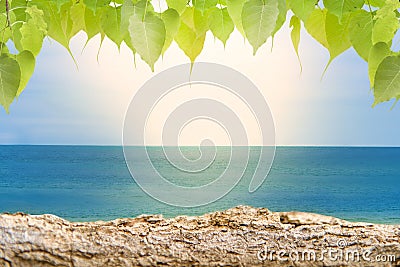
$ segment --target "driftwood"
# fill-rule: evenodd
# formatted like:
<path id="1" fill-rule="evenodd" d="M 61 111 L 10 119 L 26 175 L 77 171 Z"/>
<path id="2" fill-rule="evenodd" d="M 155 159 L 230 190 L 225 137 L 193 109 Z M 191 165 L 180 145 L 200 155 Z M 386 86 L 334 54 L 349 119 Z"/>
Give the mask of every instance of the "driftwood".
<path id="1" fill-rule="evenodd" d="M 153 266 L 157 265 L 186 266 L 308 266 L 395 266 L 400 264 L 400 225 L 377 225 L 365 223 L 352 223 L 331 217 L 308 213 L 292 212 L 273 213 L 263 208 L 255 208 L 240 206 L 226 211 L 212 213 L 197 217 L 182 216 L 171 219 L 165 219 L 161 216 L 149 216 L 145 215 L 131 219 L 119 219 L 108 222 L 73 223 L 52 215 L 0 214 L 0 266 Z"/>

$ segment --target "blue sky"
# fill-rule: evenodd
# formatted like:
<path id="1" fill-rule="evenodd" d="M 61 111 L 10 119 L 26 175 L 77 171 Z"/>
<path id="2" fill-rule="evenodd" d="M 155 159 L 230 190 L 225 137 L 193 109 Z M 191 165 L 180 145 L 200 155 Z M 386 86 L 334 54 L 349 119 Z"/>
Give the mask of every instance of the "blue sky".
<path id="1" fill-rule="evenodd" d="M 301 75 L 296 56 L 290 42 L 290 34 L 287 26 L 276 38 L 272 52 L 270 42 L 262 47 L 256 56 L 252 56 L 252 49 L 236 31 L 225 47 L 209 35 L 204 49 L 198 60 L 224 64 L 240 71 L 251 79 L 259 88 L 268 102 L 275 119 L 277 145 L 399 146 L 400 126 L 400 108 L 397 104 L 391 111 L 393 102 L 384 103 L 372 108 L 373 95 L 369 88 L 367 64 L 359 58 L 353 50 L 349 50 L 333 61 L 326 74 L 321 81 L 321 75 L 329 56 L 328 52 L 303 32 L 300 47 L 303 70 Z M 78 71 L 65 49 L 53 41 L 46 40 L 42 51 L 37 60 L 37 66 L 31 81 L 26 89 L 10 109 L 10 115 L 0 110 L 0 144 L 75 144 L 120 145 L 124 115 L 131 98 L 142 84 L 158 72 L 175 65 L 189 62 L 176 45 L 172 46 L 163 59 L 157 62 L 154 74 L 139 58 L 135 69 L 132 55 L 126 47 L 122 47 L 120 51 L 108 41 L 103 44 L 98 63 L 96 57 L 99 42 L 98 38 L 90 42 L 85 51 L 80 53 L 86 38 L 84 34 L 80 34 L 71 41 L 71 46 L 79 65 Z"/>

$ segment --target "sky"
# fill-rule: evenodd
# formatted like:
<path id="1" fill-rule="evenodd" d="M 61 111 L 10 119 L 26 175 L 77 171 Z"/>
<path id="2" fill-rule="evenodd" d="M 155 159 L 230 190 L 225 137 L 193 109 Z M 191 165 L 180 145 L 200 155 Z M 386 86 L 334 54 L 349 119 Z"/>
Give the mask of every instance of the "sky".
<path id="1" fill-rule="evenodd" d="M 270 40 L 253 56 L 251 47 L 238 32 L 234 32 L 225 47 L 209 33 L 202 53 L 196 61 L 219 63 L 235 69 L 248 77 L 260 89 L 274 116 L 276 145 L 363 146 L 400 146 L 400 108 L 397 104 L 392 110 L 393 102 L 384 103 L 372 108 L 373 94 L 369 86 L 367 64 L 351 49 L 334 60 L 323 78 L 322 74 L 329 57 L 329 53 L 303 30 L 301 35 L 300 54 L 303 69 L 301 73 L 297 57 L 291 44 L 288 24 L 275 36 L 273 49 Z M 0 144 L 54 144 L 121 145 L 124 117 L 131 99 L 144 83 L 158 73 L 173 66 L 190 62 L 175 43 L 156 64 L 154 73 L 138 56 L 135 67 L 132 52 L 123 45 L 120 50 L 108 40 L 103 43 L 97 63 L 96 57 L 99 45 L 99 37 L 92 39 L 82 53 L 86 38 L 83 32 L 71 40 L 71 48 L 78 63 L 78 69 L 64 47 L 51 40 L 45 40 L 42 51 L 38 58 L 34 75 L 23 93 L 11 106 L 9 114 L 0 109 Z M 256 144 L 259 137 L 254 121 L 238 99 L 233 98 L 219 88 L 211 86 L 198 86 L 190 92 L 183 86 L 179 92 L 167 97 L 149 118 L 148 145 L 159 145 L 163 118 L 185 100 L 199 96 L 219 99 L 232 107 L 245 125 L 252 144 Z M 225 145 L 227 141 L 221 128 L 206 121 L 197 121 L 182 132 L 181 145 L 197 145 L 204 135 L 214 137 L 216 145 Z"/>

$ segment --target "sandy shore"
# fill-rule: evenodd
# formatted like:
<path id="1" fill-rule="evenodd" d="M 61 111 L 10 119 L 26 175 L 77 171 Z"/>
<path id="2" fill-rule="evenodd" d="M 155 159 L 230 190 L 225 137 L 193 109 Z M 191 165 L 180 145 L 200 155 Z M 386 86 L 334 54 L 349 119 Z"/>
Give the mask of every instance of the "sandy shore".
<path id="1" fill-rule="evenodd" d="M 160 215 L 145 215 L 130 219 L 119 219 L 108 222 L 99 222 L 76 223 L 67 221 L 52 215 L 0 214 L 0 266 L 155 266 L 159 265 L 178 266 L 391 266 L 400 265 L 400 225 L 382 225 L 363 223 L 354 223 L 323 215 L 297 212 L 271 212 L 267 209 L 240 206 L 221 212 L 217 212 L 195 217 L 180 216 L 172 219 L 165 219 Z"/>

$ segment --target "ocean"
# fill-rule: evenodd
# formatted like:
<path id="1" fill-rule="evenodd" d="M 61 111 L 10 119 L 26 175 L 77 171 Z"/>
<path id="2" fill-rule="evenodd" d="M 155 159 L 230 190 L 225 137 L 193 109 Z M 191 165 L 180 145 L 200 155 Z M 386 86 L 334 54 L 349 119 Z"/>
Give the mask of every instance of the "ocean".
<path id="1" fill-rule="evenodd" d="M 140 189 L 131 176 L 125 162 L 122 147 L 102 146 L 0 146 L 0 212 L 23 212 L 33 214 L 53 214 L 72 221 L 110 220 L 123 217 L 133 217 L 143 214 L 162 214 L 166 217 L 181 215 L 197 215 L 241 205 L 250 205 L 256 207 L 265 207 L 273 211 L 298 211 L 313 212 L 333 216 L 352 221 L 361 221 L 392 224 L 400 224 L 400 148 L 326 147 L 277 147 L 274 163 L 267 178 L 259 189 L 253 193 L 248 193 L 248 185 L 257 162 L 255 158 L 251 156 L 243 178 L 231 192 L 219 200 L 204 206 L 193 208 L 184 208 L 171 206 L 153 199 Z M 222 148 L 209 168 L 196 174 L 195 178 L 187 173 L 177 173 L 165 159 L 161 147 L 150 147 L 155 166 L 172 182 L 186 186 L 213 181 L 213 177 L 220 175 L 229 159 L 228 148 Z M 197 158 L 199 152 L 196 147 L 185 147 L 185 151 L 190 157 Z M 251 151 L 257 151 L 258 147 L 252 147 Z"/>

